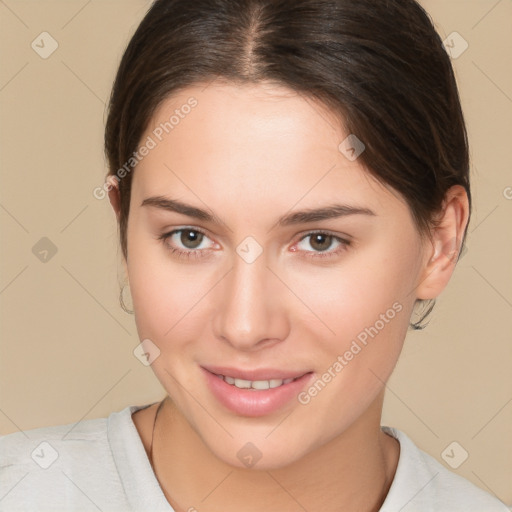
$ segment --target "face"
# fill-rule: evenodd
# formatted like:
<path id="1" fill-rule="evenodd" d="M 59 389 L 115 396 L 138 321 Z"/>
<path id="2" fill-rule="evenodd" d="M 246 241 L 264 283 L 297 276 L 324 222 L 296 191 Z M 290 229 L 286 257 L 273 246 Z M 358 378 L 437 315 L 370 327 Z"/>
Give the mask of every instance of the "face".
<path id="1" fill-rule="evenodd" d="M 158 354 L 151 367 L 182 415 L 218 459 L 243 468 L 239 449 L 263 453 L 260 468 L 284 467 L 344 433 L 367 416 L 396 364 L 408 326 L 423 261 L 423 245 L 405 201 L 370 177 L 358 159 L 349 159 L 338 147 L 348 135 L 321 105 L 285 89 L 269 85 L 235 87 L 215 84 L 191 87 L 168 99 L 156 112 L 140 142 L 150 148 L 134 170 L 127 234 L 128 246 L 127 270 L 140 340 L 151 339 L 149 353 Z"/>

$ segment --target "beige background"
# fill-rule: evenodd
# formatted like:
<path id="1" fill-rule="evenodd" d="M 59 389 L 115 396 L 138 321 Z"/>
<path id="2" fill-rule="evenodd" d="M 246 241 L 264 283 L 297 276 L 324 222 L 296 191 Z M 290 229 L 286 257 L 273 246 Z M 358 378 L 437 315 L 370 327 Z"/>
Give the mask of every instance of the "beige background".
<path id="1" fill-rule="evenodd" d="M 142 0 L 42 1 L 0 0 L 2 65 L 0 69 L 1 143 L 1 176 L 0 221 L 2 241 L 0 280 L 1 319 L 0 434 L 100 417 L 130 405 L 152 403 L 165 395 L 151 369 L 142 365 L 132 352 L 139 343 L 133 319 L 118 305 L 118 276 L 122 279 L 116 227 L 108 199 L 96 200 L 91 191 L 102 184 L 106 169 L 102 151 L 105 105 L 122 51 L 150 3 Z M 404 430 L 418 445 L 448 467 L 440 454 L 454 440 L 470 455 L 456 472 L 510 504 L 512 499 L 512 251 L 512 180 L 510 152 L 512 127 L 512 69 L 510 65 L 512 5 L 511 0 L 423 0 L 423 5 L 431 14 L 443 39 L 456 30 L 469 44 L 468 49 L 454 61 L 471 142 L 474 209 L 466 251 L 449 286 L 438 302 L 427 331 L 409 334 L 400 362 L 388 384 L 383 423 Z M 44 60 L 30 45 L 45 30 L 59 43 L 56 51 Z M 43 263 L 32 251 L 42 237 L 48 237 L 58 250 Z M 461 448 L 456 447 L 454 456 L 460 458 Z"/>

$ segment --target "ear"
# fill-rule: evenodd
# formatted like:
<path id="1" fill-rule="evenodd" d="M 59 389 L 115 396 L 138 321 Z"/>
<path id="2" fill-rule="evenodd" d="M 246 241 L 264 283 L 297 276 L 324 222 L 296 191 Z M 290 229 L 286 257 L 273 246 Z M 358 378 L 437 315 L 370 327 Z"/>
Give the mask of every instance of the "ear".
<path id="1" fill-rule="evenodd" d="M 419 284 L 416 290 L 417 299 L 434 299 L 443 291 L 451 277 L 458 259 L 469 216 L 469 203 L 466 191 L 461 185 L 454 185 L 448 191 L 443 202 L 442 210 L 436 218 L 436 222 L 432 230 L 432 240 L 426 244 L 426 262 L 420 277 Z"/>
<path id="2" fill-rule="evenodd" d="M 119 180 L 114 176 L 111 175 L 107 177 L 106 182 L 108 186 L 108 195 L 110 203 L 112 206 L 116 215 L 117 220 L 119 223 L 120 213 L 120 201 Z"/>

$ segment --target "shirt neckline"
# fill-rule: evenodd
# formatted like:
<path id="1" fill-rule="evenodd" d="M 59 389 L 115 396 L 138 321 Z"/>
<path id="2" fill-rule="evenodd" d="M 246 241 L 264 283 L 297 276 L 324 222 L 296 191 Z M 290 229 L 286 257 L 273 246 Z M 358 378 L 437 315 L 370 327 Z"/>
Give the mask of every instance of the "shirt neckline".
<path id="1" fill-rule="evenodd" d="M 133 421 L 132 414 L 139 410 L 147 408 L 159 402 L 155 401 L 149 404 L 143 405 L 128 406 L 122 410 L 111 413 L 108 418 L 107 434 L 116 467 L 120 477 L 128 501 L 135 511 L 143 511 L 150 510 L 166 512 L 175 512 L 167 500 L 153 470 L 139 434 Z M 396 471 L 388 492 L 378 512 L 384 512 L 392 509 L 400 492 L 400 485 L 404 471 L 407 472 L 405 451 L 411 442 L 404 433 L 393 427 L 381 426 L 381 430 L 397 440 L 400 446 L 400 451 Z M 132 446 L 130 450 L 125 449 L 128 442 Z"/>
<path id="2" fill-rule="evenodd" d="M 115 464 L 128 500 L 134 511 L 144 512 L 150 510 L 157 512 L 175 512 L 167 500 L 161 488 L 148 458 L 142 442 L 131 415 L 135 412 L 153 405 L 158 402 L 154 402 L 150 404 L 139 406 L 129 406 L 120 411 L 112 413 L 108 419 L 107 433 Z M 128 443 L 131 449 L 125 448 Z"/>

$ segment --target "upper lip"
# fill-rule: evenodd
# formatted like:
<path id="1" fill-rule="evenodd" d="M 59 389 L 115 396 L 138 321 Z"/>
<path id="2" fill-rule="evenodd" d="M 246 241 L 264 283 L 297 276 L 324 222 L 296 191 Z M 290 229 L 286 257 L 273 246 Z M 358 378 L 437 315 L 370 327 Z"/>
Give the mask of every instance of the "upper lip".
<path id="1" fill-rule="evenodd" d="M 212 366 L 201 366 L 206 370 L 214 374 L 233 377 L 233 378 L 251 381 L 255 381 L 277 379 L 281 379 L 283 380 L 291 378 L 295 379 L 311 372 L 308 371 L 294 371 L 268 368 L 254 369 L 239 369 L 230 367 L 216 366 Z"/>

